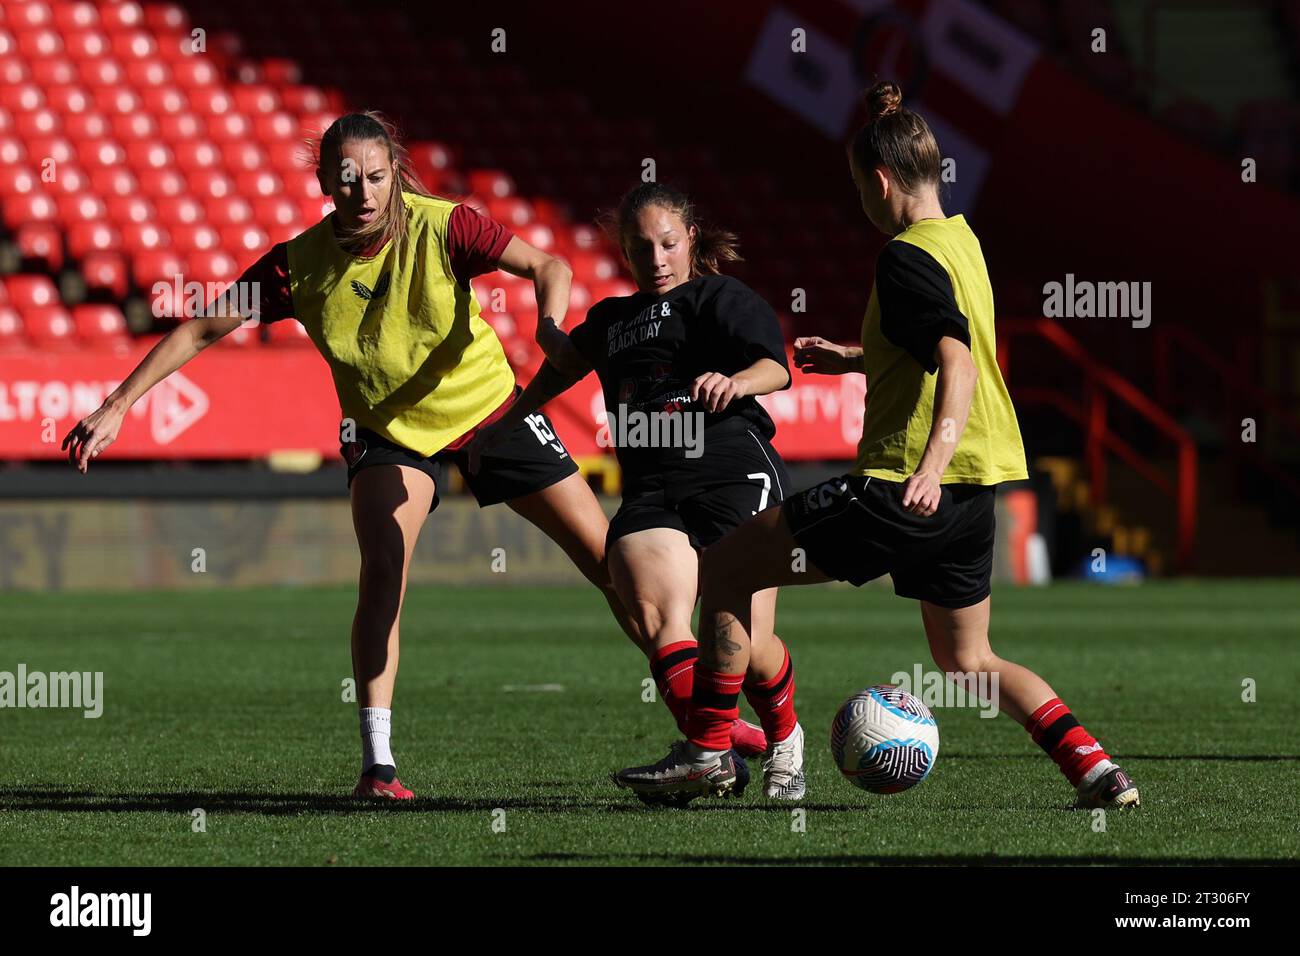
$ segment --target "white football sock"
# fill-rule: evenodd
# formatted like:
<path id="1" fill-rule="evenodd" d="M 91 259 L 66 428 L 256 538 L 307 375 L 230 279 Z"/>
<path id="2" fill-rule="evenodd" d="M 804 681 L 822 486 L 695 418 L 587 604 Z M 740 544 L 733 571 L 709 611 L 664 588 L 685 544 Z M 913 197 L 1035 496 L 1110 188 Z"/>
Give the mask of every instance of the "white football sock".
<path id="1" fill-rule="evenodd" d="M 688 742 L 685 752 L 688 759 L 695 767 L 707 767 L 719 761 L 721 756 L 727 751 L 708 751 Z"/>
<path id="2" fill-rule="evenodd" d="M 377 764 L 395 766 L 395 762 L 390 747 L 391 723 L 391 709 L 374 707 L 360 708 L 360 725 L 363 750 L 362 773 Z"/>

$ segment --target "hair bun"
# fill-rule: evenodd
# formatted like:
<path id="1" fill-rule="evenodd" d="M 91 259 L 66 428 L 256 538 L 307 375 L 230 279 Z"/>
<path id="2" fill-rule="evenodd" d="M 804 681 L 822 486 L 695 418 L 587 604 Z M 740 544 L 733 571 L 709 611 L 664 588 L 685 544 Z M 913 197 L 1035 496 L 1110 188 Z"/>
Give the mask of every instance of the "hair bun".
<path id="1" fill-rule="evenodd" d="M 864 99 L 868 113 L 868 124 L 873 123 L 900 110 L 902 101 L 902 94 L 897 84 L 891 81 L 882 81 L 877 83 L 864 94 Z"/>

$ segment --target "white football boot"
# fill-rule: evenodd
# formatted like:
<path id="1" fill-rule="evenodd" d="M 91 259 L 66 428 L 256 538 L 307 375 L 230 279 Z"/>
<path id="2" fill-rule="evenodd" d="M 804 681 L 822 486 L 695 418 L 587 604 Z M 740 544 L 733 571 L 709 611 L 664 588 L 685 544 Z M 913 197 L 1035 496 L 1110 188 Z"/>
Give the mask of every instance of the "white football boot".
<path id="1" fill-rule="evenodd" d="M 775 743 L 770 743 L 762 762 L 764 795 L 768 798 L 793 801 L 803 799 L 806 788 L 804 769 L 804 732 L 800 724 L 796 723 L 794 730 L 785 740 Z"/>

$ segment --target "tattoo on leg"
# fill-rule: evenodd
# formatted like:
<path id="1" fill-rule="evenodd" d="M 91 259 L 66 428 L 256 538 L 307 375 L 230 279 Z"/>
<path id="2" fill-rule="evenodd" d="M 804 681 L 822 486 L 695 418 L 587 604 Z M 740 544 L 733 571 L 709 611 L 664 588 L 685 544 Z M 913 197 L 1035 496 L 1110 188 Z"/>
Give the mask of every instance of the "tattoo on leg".
<path id="1" fill-rule="evenodd" d="M 742 644 L 730 638 L 731 625 L 736 622 L 736 618 L 728 613 L 719 616 L 715 625 L 714 636 L 714 648 L 716 652 L 725 654 L 729 657 L 734 656 L 742 650 Z"/>

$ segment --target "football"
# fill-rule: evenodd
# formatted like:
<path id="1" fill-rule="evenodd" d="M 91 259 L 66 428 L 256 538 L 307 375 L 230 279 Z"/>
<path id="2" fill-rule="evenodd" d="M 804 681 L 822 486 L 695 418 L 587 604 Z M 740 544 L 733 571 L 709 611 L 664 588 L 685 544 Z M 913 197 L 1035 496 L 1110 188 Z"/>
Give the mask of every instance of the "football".
<path id="1" fill-rule="evenodd" d="M 873 793 L 888 794 L 904 791 L 923 781 L 933 768 L 939 749 L 938 724 L 929 710 L 919 699 L 894 685 L 876 685 L 860 691 L 845 701 L 835 716 L 831 729 L 831 748 L 834 759 L 842 774 L 856 786 Z"/>

